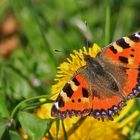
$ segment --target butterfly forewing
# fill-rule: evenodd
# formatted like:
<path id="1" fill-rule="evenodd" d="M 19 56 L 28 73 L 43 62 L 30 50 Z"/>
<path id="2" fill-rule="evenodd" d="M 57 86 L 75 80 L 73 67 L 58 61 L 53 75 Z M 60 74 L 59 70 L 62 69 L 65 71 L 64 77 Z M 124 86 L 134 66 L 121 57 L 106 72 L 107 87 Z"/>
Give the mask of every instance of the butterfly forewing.
<path id="1" fill-rule="evenodd" d="M 52 108 L 52 115 L 62 119 L 68 117 L 66 116 L 73 117 L 71 116 L 76 116 L 81 115 L 79 116 L 84 116 L 90 113 L 91 108 L 91 104 L 92 96 L 89 94 L 88 89 L 88 84 L 86 80 L 85 79 L 82 74 L 77 74 L 77 75 L 67 82 L 57 99 Z"/>
<path id="2" fill-rule="evenodd" d="M 104 59 L 108 58 L 108 60 L 109 58 L 111 62 L 112 61 L 127 67 L 130 68 L 138 68 L 138 66 L 140 62 L 140 32 L 133 34 L 126 37 L 124 37 L 112 43 L 104 49 L 103 50 L 101 54 L 101 55 L 103 58 Z"/>

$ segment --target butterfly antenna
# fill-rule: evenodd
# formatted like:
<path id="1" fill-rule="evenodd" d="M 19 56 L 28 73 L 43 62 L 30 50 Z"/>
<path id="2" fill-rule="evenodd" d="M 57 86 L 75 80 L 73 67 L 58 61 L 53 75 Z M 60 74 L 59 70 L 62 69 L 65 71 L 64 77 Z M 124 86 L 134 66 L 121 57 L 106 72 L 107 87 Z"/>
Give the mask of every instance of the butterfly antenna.
<path id="1" fill-rule="evenodd" d="M 86 44 L 86 48 L 88 49 L 89 45 L 89 41 L 86 35 L 84 36 Z M 86 29 L 87 31 L 87 21 L 83 22 L 85 23 Z"/>
<path id="2" fill-rule="evenodd" d="M 85 26 L 85 31 L 83 31 L 83 33 L 86 45 L 85 45 L 87 49 L 91 46 L 92 42 L 91 43 L 92 39 L 91 34 L 89 30 L 88 31 L 88 26 L 87 21 L 84 22 Z"/>
<path id="3" fill-rule="evenodd" d="M 81 33 L 82 37 L 83 36 L 85 43 L 85 45 L 87 49 L 91 46 L 92 42 L 92 35 L 90 31 L 87 27 L 88 27 L 87 24 L 88 26 L 86 19 L 85 21 L 78 19 L 74 19 L 73 22 L 74 25 L 78 28 Z"/>

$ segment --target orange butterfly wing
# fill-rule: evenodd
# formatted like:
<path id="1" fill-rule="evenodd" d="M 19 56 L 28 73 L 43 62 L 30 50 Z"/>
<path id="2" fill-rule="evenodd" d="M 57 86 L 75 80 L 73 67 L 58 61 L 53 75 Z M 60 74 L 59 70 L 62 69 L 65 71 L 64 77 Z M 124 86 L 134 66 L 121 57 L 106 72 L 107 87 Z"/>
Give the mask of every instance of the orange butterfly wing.
<path id="1" fill-rule="evenodd" d="M 106 57 L 107 57 L 112 60 L 121 64 L 124 66 L 126 66 L 132 68 L 138 68 L 138 66 L 140 62 L 140 32 L 138 33 L 136 33 L 120 39 L 115 42 L 112 43 L 104 49 L 103 50 L 102 54 L 101 54 L 103 58 Z"/>
<path id="2" fill-rule="evenodd" d="M 88 86 L 87 82 L 81 74 L 78 74 L 69 81 L 66 84 L 60 93 L 57 99 L 52 108 L 52 113 L 51 111 L 52 116 L 59 117 L 57 118 L 63 119 L 67 117 L 78 116 L 85 116 L 89 114 L 91 110 L 91 103 L 92 97 L 89 93 L 88 90 Z"/>
<path id="3" fill-rule="evenodd" d="M 126 86 L 124 88 L 124 92 L 125 92 L 127 96 L 133 92 L 133 89 L 135 93 L 135 87 L 137 90 L 139 81 L 140 65 L 140 32 L 133 34 L 126 37 L 121 38 L 121 39 L 114 42 L 107 47 L 103 52 L 102 57 L 107 57 L 112 60 L 112 61 L 117 62 L 125 67 L 129 68 L 126 71 L 126 72 L 128 76 Z M 132 95 L 131 95 L 130 96 L 134 96 Z M 129 98 L 131 97 L 127 97 Z"/>
<path id="4" fill-rule="evenodd" d="M 111 44 L 106 48 L 103 51 L 100 55 L 104 59 L 108 58 L 110 61 L 115 62 L 121 65 L 122 66 L 127 67 L 126 72 L 127 76 L 126 83 L 123 89 L 124 92 L 128 100 L 136 96 L 140 91 L 140 48 L 140 33 L 135 33 L 137 34 L 134 34 L 116 41 Z M 93 103 L 93 109 L 91 113 L 94 117 L 98 118 L 106 116 L 110 119 L 113 119 L 113 115 L 121 108 L 125 105 L 125 101 L 123 101 L 120 97 L 116 96 L 112 96 L 114 97 L 102 99 L 95 97 L 94 96 Z"/>

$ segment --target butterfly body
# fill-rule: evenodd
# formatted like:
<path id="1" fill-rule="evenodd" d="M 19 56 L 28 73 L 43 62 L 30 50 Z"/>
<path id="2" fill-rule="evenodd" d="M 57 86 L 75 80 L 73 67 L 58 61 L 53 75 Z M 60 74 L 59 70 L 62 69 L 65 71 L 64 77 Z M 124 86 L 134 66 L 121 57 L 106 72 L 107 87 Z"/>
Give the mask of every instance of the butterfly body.
<path id="1" fill-rule="evenodd" d="M 140 79 L 140 39 L 140 33 L 136 33 L 127 37 L 125 37 L 111 44 L 99 54 L 94 58 L 89 55 L 83 54 L 86 65 L 80 68 L 75 72 L 73 76 L 65 85 L 57 99 L 52 108 L 52 116 L 59 117 L 57 118 L 63 119 L 67 117 L 78 116 L 85 116 L 89 115 L 99 119 L 106 117 L 109 119 L 113 120 L 113 115 L 119 111 L 126 103 L 126 99 L 127 100 L 137 95 L 140 91 L 140 85 L 139 87 Z"/>
<path id="2" fill-rule="evenodd" d="M 80 73 L 84 76 L 88 84 L 88 90 L 90 94 L 91 95 L 96 97 L 96 96 L 100 98 L 107 98 L 112 96 L 115 94 L 117 94 L 123 98 L 122 92 L 121 89 L 122 88 L 121 86 L 125 84 L 121 84 L 119 83 L 124 83 L 123 78 L 128 76 L 124 73 L 124 72 L 122 68 L 111 63 L 106 60 L 103 61 L 103 60 L 97 57 L 98 58 L 92 58 L 91 56 L 87 55 L 85 55 L 85 60 L 87 64 L 86 65 L 84 69 L 83 67 Z M 120 77 L 121 76 L 120 80 L 118 77 Z M 116 74 L 117 72 L 117 76 Z"/>

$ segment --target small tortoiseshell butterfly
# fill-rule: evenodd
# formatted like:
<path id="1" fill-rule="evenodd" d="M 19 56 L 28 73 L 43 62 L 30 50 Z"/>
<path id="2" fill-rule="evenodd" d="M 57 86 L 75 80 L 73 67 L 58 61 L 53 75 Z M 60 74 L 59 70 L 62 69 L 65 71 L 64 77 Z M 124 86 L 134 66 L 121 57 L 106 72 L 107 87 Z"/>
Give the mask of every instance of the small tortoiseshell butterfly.
<path id="1" fill-rule="evenodd" d="M 112 43 L 101 51 L 95 59 L 89 55 L 83 54 L 86 65 L 80 68 L 76 71 L 71 79 L 66 83 L 64 87 L 60 93 L 53 106 L 51 112 L 52 116 L 59 117 L 57 118 L 63 119 L 67 117 L 78 116 L 85 116 L 89 115 L 99 119 L 106 117 L 111 120 L 113 120 L 113 116 L 124 106 L 126 105 L 126 101 L 136 96 L 140 91 L 140 32 L 122 38 Z"/>

